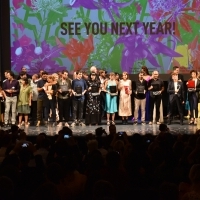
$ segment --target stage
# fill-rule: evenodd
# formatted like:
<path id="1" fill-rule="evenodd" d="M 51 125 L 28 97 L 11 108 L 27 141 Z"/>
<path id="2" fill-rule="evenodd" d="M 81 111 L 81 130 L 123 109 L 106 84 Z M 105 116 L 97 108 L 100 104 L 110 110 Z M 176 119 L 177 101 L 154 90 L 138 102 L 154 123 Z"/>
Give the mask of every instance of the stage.
<path id="1" fill-rule="evenodd" d="M 148 134 L 157 135 L 159 132 L 159 125 L 154 124 L 152 125 L 147 125 L 149 124 L 143 125 L 139 124 L 137 125 L 133 125 L 132 121 L 129 121 L 128 125 L 122 125 L 121 121 L 117 120 L 116 123 L 117 132 L 125 131 L 126 132 L 128 136 L 130 136 L 136 133 L 138 133 L 142 135 Z M 189 120 L 185 119 L 184 121 L 184 125 L 179 125 L 179 120 L 174 120 L 171 125 L 168 125 L 169 129 L 172 134 L 195 134 L 198 129 L 200 129 L 200 119 L 198 119 L 198 124 L 196 125 L 188 125 Z M 38 127 L 34 126 L 22 126 L 19 128 L 24 129 L 28 136 L 36 136 L 40 133 L 44 132 L 45 133 L 49 136 L 53 136 L 57 135 L 59 130 L 63 128 L 62 127 L 52 126 L 51 122 L 47 127 L 43 126 Z M 99 127 L 102 127 L 108 134 L 109 132 L 109 126 L 106 125 L 106 121 L 104 120 L 101 125 L 97 126 L 84 126 L 86 127 L 79 126 L 71 127 L 74 136 L 84 136 L 90 133 L 95 134 L 95 129 Z M 9 126 L 8 128 L 5 129 L 9 129 Z M 3 129 L 5 128 L 0 128 Z"/>

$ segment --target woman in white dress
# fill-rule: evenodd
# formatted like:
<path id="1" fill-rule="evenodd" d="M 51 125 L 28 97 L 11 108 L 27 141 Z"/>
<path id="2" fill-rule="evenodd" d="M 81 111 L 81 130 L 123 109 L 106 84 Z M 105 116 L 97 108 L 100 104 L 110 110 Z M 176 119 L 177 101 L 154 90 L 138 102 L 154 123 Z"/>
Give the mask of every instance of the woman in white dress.
<path id="1" fill-rule="evenodd" d="M 132 114 L 131 103 L 132 85 L 131 80 L 128 79 L 128 74 L 127 72 L 123 72 L 122 75 L 122 80 L 119 81 L 119 83 L 118 88 L 120 92 L 119 103 L 119 108 L 118 113 L 122 118 L 122 122 L 123 124 L 127 124 L 128 122 L 128 116 L 131 116 Z"/>

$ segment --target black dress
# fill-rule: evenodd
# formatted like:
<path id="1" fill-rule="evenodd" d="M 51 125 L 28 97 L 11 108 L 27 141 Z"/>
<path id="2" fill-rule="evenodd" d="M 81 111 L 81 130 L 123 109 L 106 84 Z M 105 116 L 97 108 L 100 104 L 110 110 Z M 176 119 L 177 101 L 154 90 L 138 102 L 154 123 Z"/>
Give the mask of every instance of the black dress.
<path id="1" fill-rule="evenodd" d="M 85 123 L 86 125 L 93 124 L 99 124 L 101 119 L 100 114 L 100 96 L 93 96 L 90 90 L 89 92 L 88 90 L 87 95 L 86 110 L 85 119 Z M 87 82 L 88 88 L 93 86 L 100 87 L 100 82 L 97 80 L 91 81 L 93 80 L 88 80 Z"/>

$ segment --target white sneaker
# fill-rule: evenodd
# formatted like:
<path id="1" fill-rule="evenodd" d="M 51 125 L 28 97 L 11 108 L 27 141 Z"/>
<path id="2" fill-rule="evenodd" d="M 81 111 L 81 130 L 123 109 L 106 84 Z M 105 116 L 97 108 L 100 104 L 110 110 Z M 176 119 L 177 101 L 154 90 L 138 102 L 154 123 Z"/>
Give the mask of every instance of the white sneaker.
<path id="1" fill-rule="evenodd" d="M 58 122 L 60 123 L 56 126 L 61 127 L 62 126 L 62 122 Z"/>
<path id="2" fill-rule="evenodd" d="M 158 121 L 157 124 L 158 125 L 162 124 Z"/>
<path id="3" fill-rule="evenodd" d="M 150 125 L 154 124 L 150 121 L 149 124 Z"/>
<path id="4" fill-rule="evenodd" d="M 68 127 L 69 127 L 69 125 L 66 121 L 65 126 Z"/>

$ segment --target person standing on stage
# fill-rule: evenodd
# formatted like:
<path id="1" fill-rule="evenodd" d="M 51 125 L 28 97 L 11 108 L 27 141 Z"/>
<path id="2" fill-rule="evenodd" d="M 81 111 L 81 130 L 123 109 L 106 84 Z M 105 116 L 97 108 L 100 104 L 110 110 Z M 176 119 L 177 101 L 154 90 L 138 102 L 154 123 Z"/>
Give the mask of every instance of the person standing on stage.
<path id="1" fill-rule="evenodd" d="M 119 81 L 118 88 L 120 92 L 119 101 L 119 108 L 118 113 L 122 118 L 122 124 L 128 124 L 128 117 L 132 115 L 131 99 L 132 89 L 132 83 L 130 79 L 128 78 L 128 74 L 127 72 L 123 72 L 122 75 L 122 79 Z"/>
<path id="2" fill-rule="evenodd" d="M 152 125 L 153 121 L 153 115 L 154 105 L 156 105 L 156 122 L 159 126 L 160 123 L 159 121 L 160 115 L 160 110 L 159 112 L 160 106 L 160 105 L 162 97 L 162 93 L 164 90 L 164 84 L 162 80 L 160 79 L 159 78 L 159 72 L 155 70 L 152 74 L 152 78 L 149 82 L 148 85 L 148 89 L 150 92 L 150 118 L 149 125 Z"/>
<path id="3" fill-rule="evenodd" d="M 100 107 L 101 117 L 104 117 L 105 101 L 105 83 L 104 85 L 106 78 L 106 71 L 104 70 L 99 70 L 99 77 L 101 85 L 100 86 Z"/>
<path id="4" fill-rule="evenodd" d="M 19 92 L 20 88 L 19 81 L 15 79 L 14 78 L 14 73 L 11 71 L 7 73 L 7 79 L 4 83 L 3 81 L 3 89 L 6 95 L 5 106 L 6 104 L 5 113 L 5 126 L 7 126 L 8 125 L 10 109 L 12 108 L 12 115 L 11 122 L 13 126 L 16 122 L 16 113 L 17 99 Z"/>
<path id="5" fill-rule="evenodd" d="M 177 74 L 178 76 L 178 81 L 180 82 L 184 82 L 184 78 L 183 75 L 179 74 L 180 70 L 181 69 L 177 66 L 174 66 L 173 69 L 173 73 Z M 172 81 L 173 81 L 173 79 L 171 75 L 169 81 L 169 82 Z"/>
<path id="6" fill-rule="evenodd" d="M 118 87 L 118 83 L 115 79 L 115 73 L 111 72 L 110 75 L 110 79 L 105 82 L 106 96 L 106 103 L 105 110 L 107 113 L 107 125 L 110 125 L 110 116 L 111 114 L 112 118 L 111 124 L 115 125 L 115 121 L 114 123 L 115 117 L 115 113 L 118 111 L 117 106 L 117 97 L 118 93 L 117 89 Z M 113 94 L 111 90 L 111 88 L 113 90 Z"/>
<path id="7" fill-rule="evenodd" d="M 46 98 L 44 99 L 45 115 L 45 124 L 47 127 L 48 121 L 48 120 L 50 117 L 50 109 L 52 113 L 52 118 L 53 126 L 55 126 L 56 120 L 56 106 L 57 102 L 56 100 L 57 88 L 57 84 L 52 84 L 54 83 L 54 79 L 52 75 L 48 75 L 50 76 L 47 76 L 47 82 L 49 83 L 44 85 L 44 89 L 46 94 Z"/>
<path id="8" fill-rule="evenodd" d="M 37 117 L 37 105 L 38 93 L 37 86 L 38 78 L 38 74 L 34 74 L 32 77 L 31 83 L 30 84 L 32 88 L 32 92 L 31 105 L 31 125 L 34 125 L 36 123 Z"/>
<path id="9" fill-rule="evenodd" d="M 70 97 L 72 86 L 72 81 L 69 79 L 68 74 L 69 74 L 67 70 L 63 70 L 62 73 L 62 78 L 58 80 L 58 108 L 59 118 L 59 122 L 58 126 L 62 126 L 64 122 L 65 124 L 65 126 L 69 127 L 68 120 L 69 122 L 70 114 Z"/>
<path id="10" fill-rule="evenodd" d="M 87 95 L 86 106 L 85 123 L 88 125 L 93 125 L 91 124 L 98 125 L 100 122 L 100 87 L 100 83 L 97 79 L 97 74 L 93 72 L 94 73 L 91 73 L 87 82 L 88 92 L 86 93 Z M 93 92 L 93 88 L 95 89 L 94 94 Z"/>
<path id="11" fill-rule="evenodd" d="M 174 114 L 174 108 L 177 107 L 178 109 L 179 114 L 180 118 L 180 124 L 183 125 L 183 113 L 182 104 L 184 104 L 184 100 L 185 96 L 184 95 L 184 91 L 183 82 L 178 80 L 178 74 L 176 73 L 172 73 L 172 80 L 174 81 L 170 81 L 168 84 L 167 92 L 169 93 L 169 106 L 170 104 L 169 110 L 168 125 L 171 124 L 172 118 L 172 117 Z"/>
<path id="12" fill-rule="evenodd" d="M 42 76 L 41 78 L 37 83 L 38 96 L 37 103 L 37 121 L 38 121 L 36 126 L 39 126 L 42 120 L 43 120 L 44 106 L 44 101 L 47 97 L 46 93 L 45 92 L 45 84 L 47 83 L 47 79 L 48 73 L 44 71 L 42 72 Z"/>
<path id="13" fill-rule="evenodd" d="M 17 111 L 19 115 L 19 125 L 17 126 L 21 126 L 22 124 L 22 118 L 24 114 L 25 123 L 25 126 L 28 126 L 28 115 L 30 114 L 30 110 L 32 94 L 32 88 L 29 84 L 29 82 L 28 78 L 23 78 L 25 79 L 21 79 L 21 84 L 20 91 L 18 99 L 17 107 Z"/>
<path id="14" fill-rule="evenodd" d="M 197 77 L 197 71 L 195 70 L 191 70 L 190 73 L 191 77 L 186 84 L 188 88 L 188 99 L 190 107 L 190 120 L 189 124 L 195 124 L 195 125 L 197 124 L 198 112 L 199 93 L 200 89 L 200 81 Z M 189 87 L 189 82 L 192 81 L 194 82 L 194 87 L 192 88 Z"/>
<path id="15" fill-rule="evenodd" d="M 138 111 L 141 106 L 141 124 L 143 125 L 147 124 L 145 122 L 145 116 L 146 100 L 146 93 L 148 90 L 148 85 L 147 81 L 143 78 L 143 72 L 140 72 L 138 76 L 139 76 L 137 81 L 134 81 L 133 92 L 134 90 L 135 96 L 134 100 L 135 102 L 134 119 L 134 125 L 137 125 L 138 123 Z"/>
<path id="16" fill-rule="evenodd" d="M 73 102 L 73 114 L 74 122 L 70 125 L 73 127 L 78 124 L 82 126 L 86 126 L 85 125 L 83 122 L 83 109 L 85 97 L 84 98 L 85 93 L 87 90 L 87 86 L 85 80 L 82 79 L 82 71 L 77 71 L 76 74 L 76 79 L 72 81 L 72 86 Z M 78 117 L 77 115 L 78 113 Z"/>

